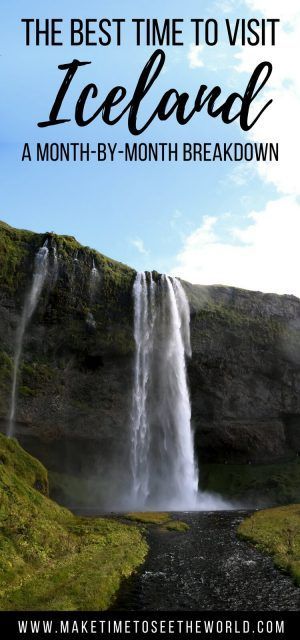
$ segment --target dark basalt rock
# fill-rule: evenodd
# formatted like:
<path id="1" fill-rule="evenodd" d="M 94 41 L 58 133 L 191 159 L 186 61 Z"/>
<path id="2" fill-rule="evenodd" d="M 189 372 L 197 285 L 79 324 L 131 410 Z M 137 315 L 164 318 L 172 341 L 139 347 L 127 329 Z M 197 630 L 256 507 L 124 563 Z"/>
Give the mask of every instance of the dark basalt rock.
<path id="1" fill-rule="evenodd" d="M 193 356 L 189 366 L 189 373 L 193 412 L 193 419 L 198 449 L 204 461 L 241 463 L 250 462 L 273 462 L 295 456 L 299 448 L 300 438 L 300 301 L 293 296 L 280 296 L 240 290 L 228 287 L 202 287 L 187 285 L 192 307 L 192 319 L 191 323 Z"/>
<path id="2" fill-rule="evenodd" d="M 124 482 L 128 465 L 128 427 L 130 410 L 134 352 L 132 287 L 136 271 L 80 245 L 71 237 L 49 234 L 49 243 L 55 243 L 59 257 L 57 280 L 53 285 L 50 277 L 25 337 L 19 383 L 16 434 L 21 443 L 56 473 L 106 478 L 98 493 L 109 498 L 110 490 L 118 491 Z M 280 296 L 220 286 L 202 286 L 183 283 L 190 301 L 191 313 L 191 335 L 193 355 L 187 366 L 192 404 L 192 419 L 198 458 L 201 464 L 272 464 L 293 462 L 300 451 L 300 300 L 293 296 Z M 14 339 L 26 291 L 30 285 L 35 252 L 48 236 L 14 229 L 0 222 L 0 427 L 5 431 L 9 405 Z M 90 276 L 93 260 L 100 276 L 91 300 L 89 289 Z M 113 487 L 116 467 L 119 484 Z M 86 318 L 93 318 L 93 328 Z"/>

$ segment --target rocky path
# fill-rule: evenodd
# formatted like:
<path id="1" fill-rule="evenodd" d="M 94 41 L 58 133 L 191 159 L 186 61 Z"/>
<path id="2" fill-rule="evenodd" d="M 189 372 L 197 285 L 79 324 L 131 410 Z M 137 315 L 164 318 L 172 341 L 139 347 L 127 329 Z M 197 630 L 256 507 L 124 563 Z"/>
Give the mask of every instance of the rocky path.
<path id="1" fill-rule="evenodd" d="M 147 560 L 137 575 L 132 577 L 124 583 L 113 609 L 121 610 L 279 610 L 300 610 L 300 589 L 296 588 L 290 578 L 276 569 L 271 560 L 237 538 L 236 533 L 237 526 L 246 514 L 242 512 L 203 512 L 173 514 L 178 518 L 187 522 L 190 527 L 188 533 L 170 532 L 163 532 L 156 528 L 150 528 L 149 535 L 150 551 Z"/>

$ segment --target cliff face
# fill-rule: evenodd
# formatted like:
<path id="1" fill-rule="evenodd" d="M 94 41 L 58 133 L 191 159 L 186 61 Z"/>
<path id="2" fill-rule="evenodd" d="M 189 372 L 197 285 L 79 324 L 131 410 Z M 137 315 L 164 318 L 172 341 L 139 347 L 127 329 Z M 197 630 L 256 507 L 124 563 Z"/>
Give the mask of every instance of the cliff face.
<path id="1" fill-rule="evenodd" d="M 191 303 L 192 315 L 191 321 L 193 356 L 189 366 L 189 372 L 197 446 L 203 460 L 246 463 L 251 462 L 271 462 L 292 457 L 300 451 L 300 300 L 292 296 L 280 296 L 225 287 L 205 287 L 186 285 Z"/>
<path id="2" fill-rule="evenodd" d="M 25 337 L 19 383 L 16 428 L 16 435 L 25 447 L 44 461 L 52 471 L 58 498 L 65 478 L 64 496 L 80 492 L 78 477 L 85 477 L 91 500 L 106 497 L 109 506 L 111 491 L 117 492 L 124 482 L 128 465 L 128 419 L 130 410 L 134 348 L 132 290 L 135 271 L 78 244 L 74 238 L 15 230 L 0 223 L 0 424 L 4 432 L 8 414 L 15 338 L 26 291 L 30 287 L 36 250 L 48 239 L 50 269 L 47 282 Z M 193 355 L 188 367 L 192 404 L 192 415 L 197 453 L 204 470 L 210 464 L 279 463 L 293 461 L 300 450 L 300 300 L 292 296 L 277 296 L 218 286 L 206 287 L 183 283 L 190 301 L 191 311 L 191 331 Z M 91 275 L 94 264 L 98 273 L 94 280 Z M 55 250 L 60 258 L 56 264 Z"/>
<path id="3" fill-rule="evenodd" d="M 99 492 L 109 496 L 110 480 L 115 464 L 120 469 L 128 447 L 127 422 L 130 400 L 132 361 L 134 346 L 132 331 L 132 302 L 131 291 L 135 275 L 134 271 L 78 244 L 74 238 L 34 234 L 16 230 L 0 225 L 0 271 L 1 275 L 0 296 L 0 418 L 2 430 L 6 430 L 9 405 L 15 340 L 26 293 L 30 288 L 36 252 L 48 237 L 49 257 L 49 274 L 35 313 L 25 335 L 19 381 L 19 388 L 16 418 L 16 436 L 27 449 L 41 459 L 57 474 L 66 473 L 77 478 L 82 474 L 91 478 L 99 476 L 99 466 L 109 486 L 99 487 Z M 92 279 L 93 264 L 98 271 L 97 278 Z M 59 257 L 57 270 L 55 263 L 55 250 Z"/>

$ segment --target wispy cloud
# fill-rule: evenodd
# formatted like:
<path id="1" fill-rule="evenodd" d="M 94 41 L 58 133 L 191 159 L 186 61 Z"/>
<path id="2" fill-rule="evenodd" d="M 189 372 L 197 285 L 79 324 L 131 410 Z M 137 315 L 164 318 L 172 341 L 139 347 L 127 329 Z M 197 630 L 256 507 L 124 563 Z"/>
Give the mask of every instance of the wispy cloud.
<path id="1" fill-rule="evenodd" d="M 201 58 L 200 55 L 201 54 L 203 49 L 203 45 L 196 46 L 195 44 L 191 44 L 187 55 L 189 66 L 192 69 L 199 68 L 204 66 L 204 63 Z"/>
<path id="2" fill-rule="evenodd" d="M 182 213 L 180 210 L 176 209 L 171 216 L 170 221 L 170 225 L 172 229 L 178 229 L 178 222 L 181 221 L 182 217 Z"/>
<path id="3" fill-rule="evenodd" d="M 256 172 L 254 166 L 249 163 L 247 164 L 242 162 L 242 163 L 236 165 L 230 172 L 226 178 L 226 182 L 228 180 L 238 187 L 241 187 L 246 185 L 256 176 Z"/>
<path id="4" fill-rule="evenodd" d="M 225 13 L 226 14 L 231 13 L 234 11 L 236 12 L 241 9 L 244 3 L 243 0 L 217 0 L 214 5 L 216 10 L 219 12 Z"/>
<path id="5" fill-rule="evenodd" d="M 144 243 L 144 241 L 140 238 L 134 238 L 136 239 L 131 239 L 130 242 L 137 250 L 140 254 L 147 255 L 149 255 L 149 251 L 145 248 Z"/>

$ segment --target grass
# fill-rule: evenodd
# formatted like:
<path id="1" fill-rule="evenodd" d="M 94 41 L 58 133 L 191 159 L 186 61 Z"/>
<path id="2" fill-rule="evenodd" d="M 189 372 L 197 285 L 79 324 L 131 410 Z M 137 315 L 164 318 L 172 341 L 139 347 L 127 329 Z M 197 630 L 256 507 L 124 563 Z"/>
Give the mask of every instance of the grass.
<path id="1" fill-rule="evenodd" d="M 151 524 L 160 525 L 165 524 L 171 520 L 169 513 L 155 512 L 132 512 L 127 514 L 126 513 L 126 518 L 144 524 Z"/>
<path id="2" fill-rule="evenodd" d="M 9 440 L 0 434 L 0 610 L 106 610 L 113 600 L 123 578 L 129 576 L 144 559 L 148 549 L 139 527 L 105 519 L 88 519 L 75 517 L 70 511 L 59 506 L 48 498 L 48 480 L 45 468 L 21 448 L 15 440 Z"/>
<path id="3" fill-rule="evenodd" d="M 49 471 L 49 477 L 50 495 L 61 504 L 67 504 L 72 507 L 74 503 L 77 509 L 79 507 L 83 508 L 91 506 L 87 501 L 90 489 L 88 481 L 75 475 L 59 473 L 54 471 Z"/>
<path id="4" fill-rule="evenodd" d="M 173 520 L 169 513 L 159 512 L 134 512 L 126 514 L 126 518 L 141 524 L 149 525 L 153 525 L 160 526 L 163 530 L 184 532 L 188 530 L 190 526 L 186 523 L 178 520 Z"/>
<path id="5" fill-rule="evenodd" d="M 20 267 L 25 265 L 31 251 L 35 252 L 37 243 L 41 243 L 42 236 L 39 234 L 33 234 L 32 232 L 14 229 L 0 220 L 0 275 L 1 288 L 6 292 L 11 291 L 15 293 L 18 288 L 24 284 L 24 275 L 23 271 Z"/>
<path id="6" fill-rule="evenodd" d="M 254 544 L 258 549 L 271 555 L 275 565 L 291 574 L 296 584 L 300 587 L 300 504 L 295 504 L 256 512 L 250 517 L 244 520 L 239 527 L 238 532 L 241 538 Z"/>
<path id="7" fill-rule="evenodd" d="M 166 523 L 164 528 L 170 531 L 185 532 L 189 530 L 189 525 L 186 523 L 182 521 L 176 520 L 172 521 L 168 521 L 170 522 Z"/>

